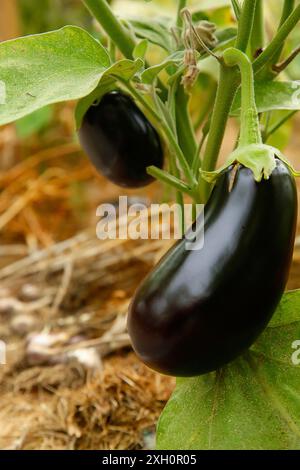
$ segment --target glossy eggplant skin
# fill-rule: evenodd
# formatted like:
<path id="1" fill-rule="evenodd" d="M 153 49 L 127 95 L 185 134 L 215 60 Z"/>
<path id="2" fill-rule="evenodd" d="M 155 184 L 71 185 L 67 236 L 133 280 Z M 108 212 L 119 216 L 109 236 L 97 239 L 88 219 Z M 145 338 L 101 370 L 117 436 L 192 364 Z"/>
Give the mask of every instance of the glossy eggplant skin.
<path id="1" fill-rule="evenodd" d="M 164 257 L 139 288 L 131 304 L 128 319 L 128 328 L 136 354 L 150 367 L 164 374 L 178 376 L 196 376 L 216 370 L 233 360 L 250 347 L 268 324 L 283 294 L 288 277 L 294 244 L 297 214 L 297 193 L 294 179 L 283 162 L 276 160 L 276 167 L 269 179 L 256 183 L 250 169 L 239 167 L 230 192 L 231 169 L 221 176 L 205 208 L 204 224 L 205 232 L 203 249 L 196 251 L 186 251 L 184 239 L 179 241 Z"/>
<path id="2" fill-rule="evenodd" d="M 79 139 L 82 147 L 98 171 L 111 181 L 119 186 L 132 188 L 145 186 L 152 182 L 153 178 L 145 172 L 147 167 L 153 165 L 162 168 L 163 164 L 163 151 L 159 135 L 152 125 L 130 97 L 118 91 L 113 91 L 104 95 L 98 104 L 90 107 L 84 117 L 79 133 Z"/>

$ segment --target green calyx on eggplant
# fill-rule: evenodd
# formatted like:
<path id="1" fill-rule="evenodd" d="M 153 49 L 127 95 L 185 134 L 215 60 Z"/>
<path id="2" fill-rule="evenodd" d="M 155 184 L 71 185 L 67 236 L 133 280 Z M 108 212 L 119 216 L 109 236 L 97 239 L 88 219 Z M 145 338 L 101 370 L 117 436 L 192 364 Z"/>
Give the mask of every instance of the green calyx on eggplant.
<path id="1" fill-rule="evenodd" d="M 241 165 L 227 167 L 221 174 L 205 208 L 204 221 L 205 242 L 200 251 L 187 251 L 185 238 L 179 241 L 163 258 L 138 289 L 129 310 L 128 327 L 134 349 L 143 362 L 161 373 L 178 376 L 195 376 L 218 369 L 233 360 L 251 346 L 268 324 L 280 300 L 285 288 L 292 258 L 297 218 L 297 195 L 295 181 L 287 165 L 281 160 L 275 158 L 275 167 L 267 179 L 263 178 L 260 182 L 256 182 L 252 170 Z"/>
<path id="2" fill-rule="evenodd" d="M 100 173 L 114 183 L 122 187 L 132 188 L 145 186 L 153 182 L 153 178 L 147 173 L 147 166 L 155 166 L 162 169 L 164 159 L 162 146 L 159 134 L 135 103 L 131 97 L 119 91 L 112 91 L 107 93 L 97 102 L 89 108 L 84 116 L 78 133 L 80 142 L 82 147 Z"/>

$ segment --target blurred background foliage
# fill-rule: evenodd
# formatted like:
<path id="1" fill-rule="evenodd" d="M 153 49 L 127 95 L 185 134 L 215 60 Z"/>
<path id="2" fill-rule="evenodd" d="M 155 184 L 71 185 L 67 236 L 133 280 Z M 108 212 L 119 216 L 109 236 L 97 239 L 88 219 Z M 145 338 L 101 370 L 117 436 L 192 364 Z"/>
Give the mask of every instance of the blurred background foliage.
<path id="1" fill-rule="evenodd" d="M 10 14 L 18 16 L 10 23 L 18 26 L 18 34 L 16 30 L 12 35 L 25 35 L 39 33 L 60 28 L 67 24 L 72 24 L 86 28 L 90 33 L 99 38 L 100 33 L 97 26 L 84 6 L 81 0 L 0 0 L 4 2 L 8 2 L 10 6 Z M 215 95 L 218 67 L 215 61 L 210 58 L 202 62 L 202 70 L 195 88 L 191 109 L 196 125 L 201 123 Z M 163 16 L 175 17 L 177 8 L 177 0 L 108 0 L 117 13 L 124 18 L 133 16 L 155 18 Z M 188 5 L 198 17 L 206 18 L 215 23 L 221 28 L 235 25 L 230 0 L 189 0 Z M 37 133 L 42 133 L 53 121 L 57 120 L 57 115 L 52 109 L 58 109 L 60 105 L 48 107 L 22 119 L 16 124 L 19 139 L 26 139 Z M 266 11 L 266 28 L 268 37 L 272 36 L 280 18 L 283 0 L 266 0 L 265 5 Z M 286 123 L 274 137 L 272 143 L 284 148 L 288 141 L 290 133 L 291 123 Z M 285 76 L 290 79 L 299 79 L 300 73 L 300 56 L 286 69 Z M 288 53 L 300 43 L 300 27 L 297 27 L 289 39 L 284 53 Z M 157 46 L 149 48 L 150 62 L 160 61 L 166 52 Z M 199 114 L 199 100 L 203 105 Z M 16 9 L 11 9 L 14 2 Z"/>
<path id="2" fill-rule="evenodd" d="M 91 29 L 91 17 L 86 9 L 80 0 L 18 0 L 18 2 L 20 9 L 22 33 L 26 35 L 31 34 L 39 33 L 60 28 L 67 24 L 73 24 L 86 27 Z"/>

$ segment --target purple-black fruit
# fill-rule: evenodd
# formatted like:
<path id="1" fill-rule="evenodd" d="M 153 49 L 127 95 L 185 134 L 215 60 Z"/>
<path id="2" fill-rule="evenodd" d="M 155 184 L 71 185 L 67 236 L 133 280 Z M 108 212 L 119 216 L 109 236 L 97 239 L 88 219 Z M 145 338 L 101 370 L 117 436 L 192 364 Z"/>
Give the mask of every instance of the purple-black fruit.
<path id="1" fill-rule="evenodd" d="M 98 171 L 111 181 L 119 186 L 132 188 L 145 186 L 152 182 L 153 178 L 146 171 L 147 167 L 153 165 L 162 169 L 164 160 L 162 145 L 158 133 L 130 96 L 118 91 L 113 91 L 104 95 L 98 104 L 92 105 L 85 114 L 79 133 L 80 144 Z"/>
<path id="2" fill-rule="evenodd" d="M 198 251 L 187 251 L 185 239 L 181 240 L 167 253 L 142 284 L 135 295 L 129 311 L 128 326 L 134 349 L 139 357 L 150 367 L 162 373 L 177 376 L 195 376 L 218 369 L 233 360 L 251 346 L 268 324 L 283 294 L 288 277 L 292 256 L 295 236 L 297 213 L 297 193 L 294 179 L 286 165 L 281 160 L 276 160 L 276 167 L 268 180 L 263 179 L 259 184 L 255 181 L 251 170 L 241 166 L 237 171 L 232 188 L 232 168 L 228 169 L 220 178 L 205 208 L 204 226 L 205 230 L 204 247 Z"/>

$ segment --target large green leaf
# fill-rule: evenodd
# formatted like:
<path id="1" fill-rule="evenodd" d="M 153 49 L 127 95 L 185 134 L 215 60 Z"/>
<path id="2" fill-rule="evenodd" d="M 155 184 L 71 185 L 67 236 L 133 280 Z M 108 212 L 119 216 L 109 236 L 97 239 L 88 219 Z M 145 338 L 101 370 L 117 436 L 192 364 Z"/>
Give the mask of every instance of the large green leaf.
<path id="1" fill-rule="evenodd" d="M 0 125 L 11 122 L 49 104 L 69 100 L 78 99 L 91 93 L 98 83 L 100 76 L 110 65 L 110 59 L 104 47 L 84 30 L 74 26 L 67 26 L 59 30 L 43 34 L 30 36 L 0 43 L 0 80 L 5 83 L 6 91 L 6 102 L 0 106 Z"/>
<path id="2" fill-rule="evenodd" d="M 157 449 L 178 449 L 191 450 L 202 449 L 263 450 L 300 449 L 300 365 L 300 294 L 300 290 L 285 295 L 270 325 L 251 349 L 247 353 L 218 372 L 199 377 L 179 380 L 176 388 L 159 421 L 157 436 Z"/>
<path id="3" fill-rule="evenodd" d="M 262 81 L 263 82 L 257 82 L 255 86 L 255 91 L 257 107 L 259 112 L 262 112 L 278 110 L 296 110 L 300 109 L 300 81 L 286 81 L 282 82 L 274 81 L 270 81 L 266 82 Z M 240 115 L 241 99 L 240 89 L 235 98 L 231 111 L 232 116 Z"/>

